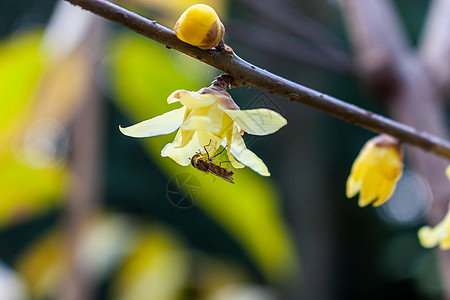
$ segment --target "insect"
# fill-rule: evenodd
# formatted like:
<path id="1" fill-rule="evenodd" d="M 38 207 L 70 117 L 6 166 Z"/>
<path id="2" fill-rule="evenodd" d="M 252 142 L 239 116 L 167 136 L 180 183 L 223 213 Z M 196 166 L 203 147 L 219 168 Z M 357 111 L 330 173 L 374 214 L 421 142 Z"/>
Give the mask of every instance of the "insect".
<path id="1" fill-rule="evenodd" d="M 230 183 L 234 184 L 232 176 L 234 172 L 214 163 L 213 160 L 216 156 L 222 153 L 225 149 L 225 147 L 222 151 L 211 157 L 210 157 L 206 147 L 210 145 L 211 141 L 208 145 L 203 147 L 206 153 L 206 156 L 199 151 L 191 159 L 191 163 L 193 167 L 201 171 L 212 174 Z"/>

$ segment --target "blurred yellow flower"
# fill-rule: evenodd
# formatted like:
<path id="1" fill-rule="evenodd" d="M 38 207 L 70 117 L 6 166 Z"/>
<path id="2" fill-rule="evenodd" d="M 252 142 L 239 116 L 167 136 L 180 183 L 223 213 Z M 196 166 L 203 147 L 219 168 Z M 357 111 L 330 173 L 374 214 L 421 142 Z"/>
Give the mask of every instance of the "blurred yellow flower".
<path id="1" fill-rule="evenodd" d="M 441 222 L 434 227 L 428 226 L 423 226 L 418 232 L 418 236 L 419 240 L 423 247 L 430 248 L 437 246 L 439 244 L 440 249 L 445 250 L 450 249 L 450 209 L 446 215 Z M 450 181 L 450 166 L 448 166 L 446 170 L 446 174 Z"/>
<path id="2" fill-rule="evenodd" d="M 365 145 L 356 159 L 352 167 L 350 175 L 347 181 L 346 195 L 349 199 L 359 193 L 359 206 L 362 207 L 366 206 L 373 202 L 373 206 L 378 206 L 385 202 L 390 197 L 394 190 L 397 182 L 401 176 L 403 167 L 402 159 L 403 154 L 398 140 L 390 136 L 383 134 L 369 140 Z"/>
<path id="3" fill-rule="evenodd" d="M 441 222 L 434 227 L 428 226 L 423 226 L 418 232 L 418 237 L 420 242 L 423 247 L 430 248 L 437 246 L 439 244 L 440 249 L 445 250 L 450 249 L 450 210 Z"/>
<path id="4" fill-rule="evenodd" d="M 263 176 L 271 176 L 263 161 L 247 148 L 241 135 L 245 132 L 255 135 L 267 135 L 275 132 L 287 124 L 286 119 L 276 112 L 265 108 L 246 110 L 241 110 L 226 91 L 212 86 L 195 92 L 180 90 L 173 92 L 167 99 L 168 104 L 179 102 L 184 106 L 153 118 L 125 128 L 119 127 L 120 131 L 127 136 L 136 137 L 149 137 L 171 133 L 180 128 L 173 142 L 166 145 L 161 152 L 161 156 L 171 158 L 180 165 L 185 166 L 190 165 L 190 158 L 198 151 L 204 153 L 204 145 L 210 155 L 215 153 L 222 143 L 227 146 L 228 157 L 234 168 L 242 168 L 246 165 Z"/>
<path id="5" fill-rule="evenodd" d="M 176 23 L 174 30 L 178 38 L 183 41 L 190 44 L 206 50 L 217 46 L 224 36 L 225 29 L 214 9 L 207 5 L 203 4 L 197 4 L 188 8 L 180 17 Z"/>

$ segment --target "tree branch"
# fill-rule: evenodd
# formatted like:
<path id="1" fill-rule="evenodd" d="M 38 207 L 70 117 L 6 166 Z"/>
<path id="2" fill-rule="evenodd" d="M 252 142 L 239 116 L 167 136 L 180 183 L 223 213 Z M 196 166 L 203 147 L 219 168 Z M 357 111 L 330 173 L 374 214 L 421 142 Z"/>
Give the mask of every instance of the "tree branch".
<path id="1" fill-rule="evenodd" d="M 402 31 L 399 23 L 394 14 L 394 9 L 391 3 L 385 0 L 344 0 L 343 5 L 347 23 L 357 59 L 361 61 L 369 58 L 368 53 L 372 52 L 374 47 L 381 50 L 379 54 L 385 62 L 390 62 L 385 67 L 385 72 L 378 72 L 376 64 L 362 62 L 359 66 L 363 68 L 362 72 L 368 74 L 378 73 L 382 81 L 395 86 L 380 91 L 394 116 L 399 120 L 446 138 L 448 135 L 442 98 L 437 86 L 429 76 L 419 58 L 404 42 L 399 42 L 404 38 L 398 34 Z M 450 193 L 450 187 L 444 173 L 447 162 L 437 157 L 426 155 L 416 149 L 409 149 L 409 160 L 417 171 L 427 180 L 433 195 L 432 208 L 427 217 L 432 225 L 440 221 L 448 208 L 448 200 Z M 450 299 L 450 255 L 447 251 L 441 254 L 440 266 L 444 279 L 445 299 Z"/>
<path id="2" fill-rule="evenodd" d="M 240 58 L 232 52 L 212 50 L 203 50 L 180 41 L 172 30 L 165 27 L 116 5 L 104 0 L 65 0 L 121 25 L 176 50 L 186 54 L 227 73 L 234 78 L 233 86 L 251 86 L 277 94 L 289 99 L 309 106 L 353 124 L 357 125 L 378 133 L 386 133 L 393 136 L 406 143 L 412 144 L 423 149 L 450 159 L 450 143 L 438 137 L 419 131 L 412 127 L 389 119 L 340 100 L 305 87 L 273 74 L 257 67 Z"/>

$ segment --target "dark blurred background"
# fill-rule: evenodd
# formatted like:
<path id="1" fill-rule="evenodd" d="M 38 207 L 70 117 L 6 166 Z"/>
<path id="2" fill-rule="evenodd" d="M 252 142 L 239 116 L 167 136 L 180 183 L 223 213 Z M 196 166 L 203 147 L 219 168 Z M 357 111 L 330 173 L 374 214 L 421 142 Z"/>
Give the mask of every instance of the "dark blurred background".
<path id="1" fill-rule="evenodd" d="M 241 108 L 267 107 L 281 113 L 288 121 L 288 125 L 273 135 L 261 137 L 244 136 L 248 146 L 266 163 L 273 176 L 265 179 L 250 170 L 236 170 L 234 187 L 158 155 L 163 145 L 173 139 L 174 134 L 142 140 L 127 137 L 118 132 L 118 125 L 127 126 L 178 107 L 166 105 L 166 98 L 177 89 L 197 90 L 208 85 L 219 72 L 134 33 L 64 3 L 46 0 L 7 0 L 0 3 L 0 85 L 2 104 L 0 127 L 0 198 L 0 291 L 0 299 L 378 299 L 441 299 L 443 291 L 435 253 L 420 246 L 416 236 L 417 229 L 424 223 L 430 200 L 430 192 L 425 180 L 407 167 L 392 199 L 380 208 L 359 208 L 356 199 L 345 199 L 345 184 L 353 161 L 364 143 L 375 134 L 275 95 L 252 88 L 233 88 L 230 93 Z M 358 81 L 338 1 L 276 1 L 224 0 L 205 2 L 217 10 L 226 27 L 225 40 L 241 58 L 293 81 L 384 115 L 383 105 Z M 129 0 L 119 4 L 171 28 L 182 11 L 195 1 Z M 417 41 L 430 0 L 397 0 L 395 6 L 413 44 Z M 172 197 L 186 197 L 185 206 Z M 201 189 L 200 195 L 192 194 L 192 187 Z"/>

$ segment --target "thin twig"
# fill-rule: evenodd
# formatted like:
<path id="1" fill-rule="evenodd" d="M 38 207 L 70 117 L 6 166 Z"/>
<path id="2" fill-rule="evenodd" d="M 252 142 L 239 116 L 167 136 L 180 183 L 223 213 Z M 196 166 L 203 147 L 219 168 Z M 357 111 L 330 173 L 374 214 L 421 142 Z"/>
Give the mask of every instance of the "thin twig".
<path id="1" fill-rule="evenodd" d="M 126 27 L 136 32 L 201 61 L 227 73 L 234 78 L 233 86 L 251 86 L 277 94 L 289 99 L 309 106 L 344 120 L 352 124 L 357 125 L 378 133 L 386 133 L 393 136 L 406 143 L 412 144 L 423 149 L 450 159 L 450 143 L 438 137 L 419 131 L 412 127 L 389 119 L 332 97 L 300 85 L 261 69 L 240 58 L 232 52 L 212 50 L 203 50 L 185 43 L 178 39 L 173 31 L 152 21 L 109 2 L 104 0 L 65 0 Z"/>

